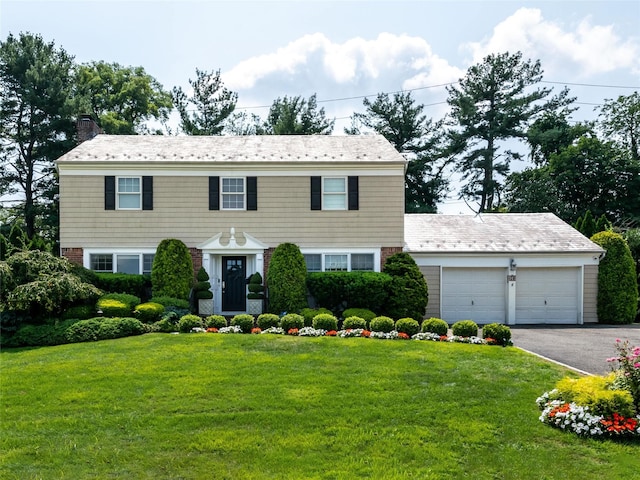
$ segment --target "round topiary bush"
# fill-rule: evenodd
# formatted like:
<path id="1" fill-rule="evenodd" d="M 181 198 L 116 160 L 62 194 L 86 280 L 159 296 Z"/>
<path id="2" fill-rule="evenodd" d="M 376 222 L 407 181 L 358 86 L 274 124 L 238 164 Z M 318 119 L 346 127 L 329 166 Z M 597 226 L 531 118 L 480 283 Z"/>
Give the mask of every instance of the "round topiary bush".
<path id="1" fill-rule="evenodd" d="M 178 323 L 178 331 L 184 333 L 189 333 L 194 328 L 203 328 L 203 321 L 198 315 L 188 314 L 181 317 Z"/>
<path id="2" fill-rule="evenodd" d="M 309 308 L 304 308 L 300 311 L 300 315 L 304 316 L 304 326 L 311 327 L 313 322 L 314 317 L 319 314 L 328 314 L 333 315 L 332 311 L 326 308 L 322 307 L 317 309 Z"/>
<path id="3" fill-rule="evenodd" d="M 271 313 L 279 314 L 283 312 L 296 312 L 307 307 L 306 284 L 306 278 L 307 272 L 305 260 L 297 245 L 290 243 L 284 243 L 276 247 L 270 259 L 267 274 L 267 283 L 269 304 L 268 308 Z"/>
<path id="4" fill-rule="evenodd" d="M 357 316 L 348 316 L 343 322 L 342 328 L 346 330 L 349 329 L 363 329 L 363 330 L 367 328 L 367 323 L 365 319 Z"/>
<path id="5" fill-rule="evenodd" d="M 610 231 L 595 233 L 590 239 L 606 250 L 606 255 L 600 262 L 598 274 L 598 286 L 597 307 L 598 319 L 599 323 L 618 324 L 630 324 L 634 322 L 637 313 L 638 303 L 638 285 L 634 261 L 627 243 L 621 235 Z"/>
<path id="6" fill-rule="evenodd" d="M 394 320 L 389 317 L 385 316 L 378 316 L 371 320 L 370 327 L 371 331 L 388 333 L 394 330 L 395 325 Z"/>
<path id="7" fill-rule="evenodd" d="M 254 320 L 255 320 L 253 316 L 249 314 L 239 314 L 234 316 L 231 320 L 230 325 L 235 326 L 241 327 L 242 333 L 251 333 L 251 331 L 254 327 Z"/>
<path id="8" fill-rule="evenodd" d="M 189 296 L 193 282 L 194 274 L 192 260 L 189 250 L 183 242 L 177 239 L 164 239 L 158 245 L 152 266 L 151 276 L 153 296 L 167 296 L 187 300 Z"/>
<path id="9" fill-rule="evenodd" d="M 439 318 L 431 317 L 431 318 L 424 320 L 422 324 L 422 332 L 428 333 L 434 333 L 441 336 L 446 336 L 448 333 L 449 326 L 447 322 Z"/>
<path id="10" fill-rule="evenodd" d="M 305 320 L 303 316 L 298 314 L 286 314 L 281 318 L 280 323 L 281 328 L 286 332 L 292 329 L 302 329 L 305 325 Z"/>
<path id="11" fill-rule="evenodd" d="M 96 304 L 96 311 L 106 317 L 124 317 L 128 316 L 132 314 L 132 310 L 130 306 L 124 302 L 116 299 L 108 298 L 100 298 Z"/>
<path id="12" fill-rule="evenodd" d="M 428 301 L 428 290 L 425 278 L 413 258 L 408 253 L 397 253 L 388 257 L 382 271 L 392 277 L 390 294 L 386 306 L 386 313 L 395 318 L 402 318 L 407 317 L 421 319 L 423 318 Z"/>
<path id="13" fill-rule="evenodd" d="M 211 315 L 205 318 L 204 323 L 206 328 L 214 328 L 218 329 L 222 328 L 227 327 L 227 322 L 225 317 L 221 315 Z"/>
<path id="14" fill-rule="evenodd" d="M 260 329 L 265 330 L 272 327 L 278 327 L 280 324 L 280 320 L 279 316 L 274 314 L 268 313 L 264 313 L 259 315 L 257 319 L 257 325 Z"/>
<path id="15" fill-rule="evenodd" d="M 478 325 L 471 320 L 461 320 L 452 324 L 452 334 L 456 336 L 466 337 L 477 336 L 478 332 Z"/>
<path id="16" fill-rule="evenodd" d="M 193 287 L 195 295 L 195 298 L 199 300 L 202 299 L 204 300 L 213 298 L 213 293 L 211 290 L 211 285 L 209 281 L 209 276 L 204 267 L 200 267 L 197 274 L 197 284 Z"/>
<path id="17" fill-rule="evenodd" d="M 247 299 L 264 299 L 264 287 L 262 283 L 263 281 L 261 274 L 258 272 L 256 272 L 249 277 L 248 289 L 249 293 L 247 295 Z"/>
<path id="18" fill-rule="evenodd" d="M 412 318 L 405 317 L 400 319 L 396 321 L 395 328 L 398 332 L 406 333 L 407 335 L 412 336 L 416 334 L 420 331 L 420 325 L 417 321 Z"/>
<path id="19" fill-rule="evenodd" d="M 144 323 L 153 323 L 159 321 L 161 317 L 165 310 L 164 306 L 158 303 L 152 302 L 148 302 L 137 305 L 134 309 L 134 316 Z"/>
<path id="20" fill-rule="evenodd" d="M 505 325 L 497 323 L 491 323 L 483 326 L 482 331 L 482 335 L 484 339 L 493 338 L 497 343 L 499 345 L 505 346 L 511 344 L 511 331 L 509 327 Z"/>
<path id="21" fill-rule="evenodd" d="M 337 330 L 337 319 L 334 315 L 325 313 L 317 314 L 313 319 L 312 325 L 314 329 L 321 329 L 329 331 L 333 330 Z"/>

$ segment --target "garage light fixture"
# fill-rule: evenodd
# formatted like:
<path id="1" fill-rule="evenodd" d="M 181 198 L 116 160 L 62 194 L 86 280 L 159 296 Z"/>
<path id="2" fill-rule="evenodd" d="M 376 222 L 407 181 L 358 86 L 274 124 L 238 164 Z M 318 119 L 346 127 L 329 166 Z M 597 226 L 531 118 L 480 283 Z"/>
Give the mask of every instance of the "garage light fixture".
<path id="1" fill-rule="evenodd" d="M 515 259 L 511 259 L 510 262 L 510 269 L 512 270 L 516 270 L 517 265 L 515 261 Z"/>

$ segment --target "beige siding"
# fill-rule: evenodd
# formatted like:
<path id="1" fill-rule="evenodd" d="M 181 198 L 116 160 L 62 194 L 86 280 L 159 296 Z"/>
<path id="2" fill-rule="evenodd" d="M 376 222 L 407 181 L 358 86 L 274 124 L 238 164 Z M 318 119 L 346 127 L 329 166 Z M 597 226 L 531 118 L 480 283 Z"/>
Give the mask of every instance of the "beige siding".
<path id="1" fill-rule="evenodd" d="M 440 266 L 420 266 L 420 270 L 425 277 L 428 287 L 429 299 L 425 314 L 425 318 L 429 318 L 433 317 L 440 318 Z"/>
<path id="2" fill-rule="evenodd" d="M 292 177 L 258 177 L 258 211 L 208 211 L 208 177 L 170 176 L 155 176 L 153 188 L 154 207 L 153 211 L 105 211 L 104 206 L 104 176 L 60 176 L 61 206 L 61 244 L 62 248 L 79 247 L 154 247 L 164 238 L 174 237 L 182 239 L 189 247 L 193 247 L 221 232 L 226 235 L 233 226 L 238 234 L 245 232 L 270 246 L 276 246 L 283 242 L 293 242 L 302 247 L 374 247 L 402 245 L 404 233 L 404 180 L 402 176 L 361 176 L 359 180 L 359 211 L 310 211 L 310 180 L 308 176 Z"/>
<path id="3" fill-rule="evenodd" d="M 584 289 L 583 312 L 583 323 L 598 323 L 597 308 L 598 276 L 598 265 L 584 265 Z"/>

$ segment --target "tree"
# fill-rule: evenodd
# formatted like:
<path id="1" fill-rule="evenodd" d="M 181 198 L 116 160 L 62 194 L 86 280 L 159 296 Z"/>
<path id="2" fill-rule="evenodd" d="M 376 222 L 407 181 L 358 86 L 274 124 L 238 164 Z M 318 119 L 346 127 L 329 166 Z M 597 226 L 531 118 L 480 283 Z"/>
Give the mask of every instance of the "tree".
<path id="1" fill-rule="evenodd" d="M 605 104 L 601 107 L 600 119 L 600 125 L 606 138 L 614 138 L 619 146 L 627 150 L 634 161 L 640 162 L 640 95 L 637 91 L 628 96 L 619 96 L 617 100 L 606 100 Z"/>
<path id="2" fill-rule="evenodd" d="M 185 300 L 189 298 L 190 293 L 194 280 L 193 264 L 189 250 L 181 240 L 175 239 L 163 239 L 157 247 L 152 266 L 151 277 L 153 297 L 159 297 L 166 296 Z"/>
<path id="3" fill-rule="evenodd" d="M 448 87 L 448 102 L 452 110 L 451 114 L 452 124 L 457 127 L 450 133 L 452 143 L 456 148 L 458 159 L 457 167 L 466 183 L 461 187 L 460 198 L 478 202 L 477 212 L 491 211 L 499 206 L 502 187 L 499 179 L 509 174 L 510 160 L 522 158 L 520 154 L 509 149 L 499 154 L 501 142 L 513 139 L 522 139 L 526 137 L 527 125 L 542 113 L 563 108 L 571 102 L 566 89 L 552 99 L 547 99 L 552 88 L 530 88 L 542 79 L 542 70 L 539 61 L 523 60 L 522 53 L 513 54 L 506 53 L 489 55 L 479 64 L 470 67 L 457 86 Z"/>
<path id="4" fill-rule="evenodd" d="M 335 121 L 326 119 L 324 108 L 317 109 L 316 95 L 314 93 L 307 101 L 302 96 L 278 98 L 273 102 L 266 120 L 256 133 L 258 134 L 277 135 L 308 135 L 321 134 L 328 135 L 332 133 Z"/>
<path id="5" fill-rule="evenodd" d="M 387 313 L 394 318 L 398 319 L 408 317 L 421 321 L 423 319 L 428 302 L 428 287 L 424 276 L 417 265 L 414 259 L 408 253 L 397 253 L 388 257 L 382 271 L 392 277 L 390 291 L 391 291 L 387 307 Z"/>
<path id="6" fill-rule="evenodd" d="M 434 123 L 423 114 L 424 105 L 416 105 L 410 93 L 395 93 L 392 99 L 388 94 L 379 94 L 373 102 L 366 98 L 362 101 L 367 112 L 354 114 L 352 118 L 352 128 L 344 130 L 348 134 L 360 134 L 360 125 L 370 129 L 383 136 L 408 160 L 408 164 L 405 179 L 405 212 L 410 213 L 436 213 L 438 203 L 447 193 L 448 182 L 443 173 L 449 162 L 446 149 L 443 145 L 444 135 L 441 122 Z"/>
<path id="7" fill-rule="evenodd" d="M 0 195 L 19 194 L 21 198 L 16 207 L 18 217 L 24 219 L 24 227 L 27 237 L 31 240 L 38 232 L 38 222 L 47 219 L 47 214 L 54 215 L 49 228 L 57 229 L 56 196 L 58 192 L 54 160 L 72 148 L 74 144 L 75 126 L 71 119 L 71 91 L 73 58 L 62 49 L 56 48 L 53 42 L 45 43 L 41 36 L 22 32 L 17 38 L 11 34 L 0 45 L 0 163 L 2 172 L 0 176 Z"/>
<path id="8" fill-rule="evenodd" d="M 129 135 L 139 133 L 149 133 L 151 129 L 144 123 L 150 120 L 166 121 L 173 106 L 171 94 L 165 91 L 157 80 L 146 73 L 143 67 L 124 67 L 118 64 L 99 61 L 78 66 L 76 73 L 76 110 L 83 113 L 92 113 L 100 126 L 106 134 Z"/>
<path id="9" fill-rule="evenodd" d="M 306 278 L 307 272 L 304 258 L 297 245 L 290 243 L 283 243 L 276 247 L 269 262 L 267 274 L 268 308 L 271 313 L 279 314 L 283 312 L 296 313 L 307 306 L 306 287 Z"/>
<path id="10" fill-rule="evenodd" d="M 234 112 L 237 101 L 237 94 L 225 88 L 220 78 L 220 70 L 213 72 L 207 72 L 196 69 L 196 80 L 189 79 L 189 83 L 193 90 L 193 94 L 189 97 L 180 87 L 173 87 L 173 102 L 180 116 L 180 128 L 186 135 L 221 135 L 226 119 Z"/>
<path id="11" fill-rule="evenodd" d="M 516 213 L 535 212 L 551 212 L 568 222 L 573 220 L 573 212 L 560 197 L 550 167 L 528 168 L 520 172 L 513 172 L 506 179 L 504 190 L 504 200 L 508 212 Z"/>
<path id="12" fill-rule="evenodd" d="M 571 125 L 565 113 L 552 111 L 544 113 L 541 117 L 534 121 L 527 131 L 526 138 L 531 150 L 530 158 L 535 164 L 539 166 L 548 164 L 551 154 L 559 154 L 561 150 L 571 145 L 574 141 L 592 131 L 592 125 L 581 123 Z"/>
<path id="13" fill-rule="evenodd" d="M 617 324 L 629 324 L 634 322 L 636 316 L 638 304 L 638 289 L 635 265 L 628 245 L 621 235 L 610 231 L 604 231 L 594 235 L 591 240 L 606 250 L 606 256 L 600 261 L 598 277 L 598 319 L 600 323 Z"/>

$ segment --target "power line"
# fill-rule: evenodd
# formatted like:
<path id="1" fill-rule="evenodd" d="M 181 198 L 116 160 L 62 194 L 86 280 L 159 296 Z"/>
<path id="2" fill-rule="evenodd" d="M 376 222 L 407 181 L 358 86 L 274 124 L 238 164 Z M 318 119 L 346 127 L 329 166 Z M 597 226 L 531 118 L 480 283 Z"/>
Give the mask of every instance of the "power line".
<path id="1" fill-rule="evenodd" d="M 549 81 L 545 81 L 541 80 L 540 83 L 555 84 L 565 85 L 578 86 L 590 87 L 609 88 L 633 89 L 639 89 L 640 91 L 640 87 L 636 86 L 621 86 L 617 85 L 597 84 L 575 83 L 567 82 Z"/>

